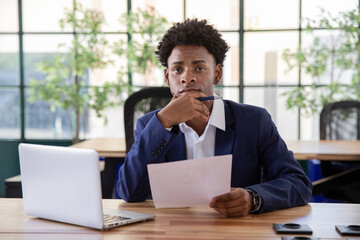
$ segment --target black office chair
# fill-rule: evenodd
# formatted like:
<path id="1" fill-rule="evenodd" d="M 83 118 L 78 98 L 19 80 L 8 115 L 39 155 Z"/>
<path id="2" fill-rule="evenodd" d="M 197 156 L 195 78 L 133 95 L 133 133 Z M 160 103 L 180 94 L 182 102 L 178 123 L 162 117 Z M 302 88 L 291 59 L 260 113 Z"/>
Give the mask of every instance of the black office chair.
<path id="1" fill-rule="evenodd" d="M 320 114 L 320 139 L 327 140 L 360 140 L 360 101 L 339 101 L 341 102 L 336 102 L 325 105 Z M 347 202 L 358 203 L 360 202 L 360 177 L 354 173 L 350 179 L 347 179 L 343 183 L 340 178 L 335 183 L 334 181 L 333 189 L 322 194 L 327 198 L 334 199 Z M 322 161 L 320 166 L 323 177 L 333 176 L 335 174 L 340 174 L 343 172 L 360 167 L 360 164 L 355 162 L 333 161 Z M 350 180 L 351 184 L 345 184 L 345 182 L 349 182 Z"/>
<path id="2" fill-rule="evenodd" d="M 136 124 L 137 119 L 146 113 L 163 107 L 167 105 L 170 101 L 172 99 L 172 95 L 168 87 L 145 87 L 136 92 L 132 93 L 125 101 L 124 106 L 124 121 L 125 131 L 126 149 L 126 153 L 130 152 L 131 147 L 134 142 L 134 132 Z M 115 198 L 120 198 L 116 191 Z M 119 173 L 119 165 L 117 168 L 117 177 Z"/>
<path id="3" fill-rule="evenodd" d="M 172 98 L 172 95 L 168 87 L 146 87 L 130 95 L 125 102 L 124 107 L 124 122 L 125 128 L 126 148 L 126 152 L 129 152 L 134 141 L 134 131 L 136 124 L 137 119 L 146 113 L 157 109 L 165 106 L 169 103 Z"/>

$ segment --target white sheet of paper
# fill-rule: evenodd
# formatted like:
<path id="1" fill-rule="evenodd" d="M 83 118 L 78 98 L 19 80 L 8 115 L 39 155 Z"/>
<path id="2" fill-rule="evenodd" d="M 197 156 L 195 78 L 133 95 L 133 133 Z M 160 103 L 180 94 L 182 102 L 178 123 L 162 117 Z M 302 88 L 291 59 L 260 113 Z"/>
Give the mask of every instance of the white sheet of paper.
<path id="1" fill-rule="evenodd" d="M 147 165 L 148 169 L 150 184 L 153 199 L 156 208 L 168 208 L 187 207 L 205 204 L 209 203 L 213 197 L 226 193 L 230 191 L 231 175 L 232 155 L 223 155 L 225 156 L 220 156 L 172 162 L 167 163 L 151 164 Z"/>

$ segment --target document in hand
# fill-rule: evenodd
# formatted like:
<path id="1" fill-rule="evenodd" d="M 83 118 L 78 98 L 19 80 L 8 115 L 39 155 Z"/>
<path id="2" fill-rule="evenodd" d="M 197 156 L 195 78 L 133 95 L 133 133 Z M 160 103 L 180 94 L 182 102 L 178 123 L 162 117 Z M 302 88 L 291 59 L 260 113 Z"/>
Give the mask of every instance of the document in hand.
<path id="1" fill-rule="evenodd" d="M 172 162 L 167 163 L 151 164 L 147 165 L 148 169 L 151 190 L 154 203 L 156 208 L 167 208 L 186 207 L 205 204 L 209 203 L 213 197 L 226 193 L 230 191 L 231 175 L 232 155 L 223 155 L 225 156 L 220 156 Z"/>

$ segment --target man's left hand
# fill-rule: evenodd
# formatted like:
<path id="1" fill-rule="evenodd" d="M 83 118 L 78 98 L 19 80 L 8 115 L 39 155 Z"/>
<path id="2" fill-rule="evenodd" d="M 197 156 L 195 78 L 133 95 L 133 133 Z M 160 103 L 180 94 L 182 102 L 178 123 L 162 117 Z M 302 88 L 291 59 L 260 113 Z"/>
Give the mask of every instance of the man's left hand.
<path id="1" fill-rule="evenodd" d="M 209 204 L 210 207 L 213 208 L 222 215 L 224 216 L 231 217 L 240 217 L 248 215 L 248 214 L 251 210 L 252 206 L 252 198 L 249 192 L 242 188 L 232 188 L 230 192 L 225 194 L 214 197 Z"/>

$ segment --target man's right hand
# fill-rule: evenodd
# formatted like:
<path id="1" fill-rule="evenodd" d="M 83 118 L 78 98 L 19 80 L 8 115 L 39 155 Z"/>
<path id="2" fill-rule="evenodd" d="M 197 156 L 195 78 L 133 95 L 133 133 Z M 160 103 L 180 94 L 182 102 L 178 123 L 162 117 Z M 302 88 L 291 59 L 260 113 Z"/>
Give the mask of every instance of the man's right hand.
<path id="1" fill-rule="evenodd" d="M 156 114 L 160 122 L 165 128 L 169 128 L 180 123 L 188 121 L 194 119 L 198 119 L 204 122 L 208 121 L 210 114 L 208 107 L 204 104 L 205 102 L 200 101 L 195 98 L 202 97 L 206 97 L 205 93 L 197 92 L 191 92 L 177 97 L 175 94 L 169 104 Z M 209 100 L 208 103 L 212 104 Z"/>

